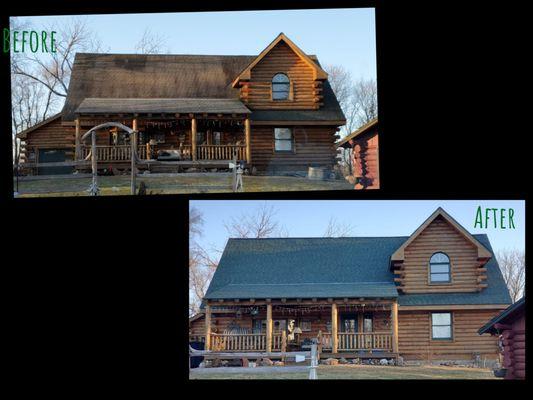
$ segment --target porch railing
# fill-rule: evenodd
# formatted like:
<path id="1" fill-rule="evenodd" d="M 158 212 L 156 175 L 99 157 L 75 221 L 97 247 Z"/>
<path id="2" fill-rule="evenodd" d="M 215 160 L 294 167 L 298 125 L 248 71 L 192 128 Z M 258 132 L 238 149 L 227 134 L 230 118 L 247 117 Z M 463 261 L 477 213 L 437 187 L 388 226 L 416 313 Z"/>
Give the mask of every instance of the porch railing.
<path id="1" fill-rule="evenodd" d="M 241 145 L 199 145 L 196 150 L 197 154 L 197 160 L 232 160 L 235 153 L 239 161 L 245 159 L 245 146 Z M 129 161 L 131 150 L 129 145 L 96 145 L 98 161 Z M 183 145 L 180 149 L 183 160 L 191 160 L 191 145 Z M 148 150 L 147 145 L 140 145 L 136 148 L 139 159 L 147 159 Z M 81 150 L 80 159 L 84 159 L 90 154 L 91 146 L 87 145 L 82 145 Z"/>
<path id="2" fill-rule="evenodd" d="M 392 333 L 338 333 L 338 351 L 349 350 L 381 350 L 392 351 Z"/>
<path id="3" fill-rule="evenodd" d="M 232 160 L 235 152 L 239 161 L 245 159 L 245 145 L 198 145 L 197 148 L 197 160 Z"/>
<path id="4" fill-rule="evenodd" d="M 96 153 L 98 161 L 127 161 L 131 160 L 131 145 L 116 145 L 110 146 L 104 145 L 100 145 L 96 147 Z M 137 154 L 140 159 L 146 159 L 147 150 L 145 145 L 139 145 L 137 148 Z M 90 154 L 91 150 L 91 146 L 84 145 L 81 149 L 81 158 L 84 159 Z"/>
<path id="5" fill-rule="evenodd" d="M 224 351 L 228 352 L 237 351 L 266 351 L 266 334 L 219 334 L 211 333 L 211 347 L 213 351 Z M 274 333 L 272 336 L 272 351 L 282 351 L 282 333 Z"/>

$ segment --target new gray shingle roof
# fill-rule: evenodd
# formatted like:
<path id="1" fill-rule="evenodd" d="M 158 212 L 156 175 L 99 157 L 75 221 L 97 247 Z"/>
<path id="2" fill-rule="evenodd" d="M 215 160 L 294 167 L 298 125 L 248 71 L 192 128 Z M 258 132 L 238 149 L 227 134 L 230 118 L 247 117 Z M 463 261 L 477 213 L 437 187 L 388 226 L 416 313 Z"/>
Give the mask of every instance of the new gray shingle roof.
<path id="1" fill-rule="evenodd" d="M 217 269 L 205 296 L 206 299 L 293 298 L 342 298 L 346 297 L 387 298 L 398 297 L 399 305 L 477 304 L 506 304 L 511 302 L 510 298 L 497 263 L 494 257 L 487 265 L 488 287 L 479 293 L 424 294 L 418 295 L 398 295 L 394 280 L 394 276 L 389 267 L 390 255 L 409 237 L 356 237 L 352 238 L 284 238 L 262 239 L 229 239 Z M 487 235 L 473 235 L 483 244 L 492 251 Z"/>

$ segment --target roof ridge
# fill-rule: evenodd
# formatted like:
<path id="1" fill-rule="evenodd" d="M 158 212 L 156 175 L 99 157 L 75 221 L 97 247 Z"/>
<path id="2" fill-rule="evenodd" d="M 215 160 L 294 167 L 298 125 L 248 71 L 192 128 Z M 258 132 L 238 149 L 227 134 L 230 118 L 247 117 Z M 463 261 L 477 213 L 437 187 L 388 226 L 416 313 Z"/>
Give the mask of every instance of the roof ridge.
<path id="1" fill-rule="evenodd" d="M 331 237 L 319 237 L 321 236 L 313 237 L 298 236 L 296 237 L 278 237 L 256 238 L 230 238 L 227 240 L 278 240 L 301 239 L 324 239 L 328 240 L 343 239 L 372 239 L 395 238 L 405 238 L 410 237 L 407 235 L 401 235 L 397 236 L 353 236 Z"/>

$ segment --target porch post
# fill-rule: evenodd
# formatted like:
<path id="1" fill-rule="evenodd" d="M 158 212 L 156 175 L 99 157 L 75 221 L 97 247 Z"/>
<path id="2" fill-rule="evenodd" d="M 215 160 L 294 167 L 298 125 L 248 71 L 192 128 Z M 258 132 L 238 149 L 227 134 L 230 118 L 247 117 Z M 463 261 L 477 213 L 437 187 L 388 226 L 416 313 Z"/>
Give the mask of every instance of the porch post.
<path id="1" fill-rule="evenodd" d="M 197 122 L 195 117 L 193 116 L 191 120 L 191 146 L 192 160 L 196 162 L 197 156 L 196 147 L 197 147 L 196 143 L 197 131 Z"/>
<path id="2" fill-rule="evenodd" d="M 247 164 L 250 164 L 252 160 L 251 153 L 251 134 L 250 119 L 248 116 L 245 120 L 245 135 L 246 155 L 246 160 Z"/>
<path id="3" fill-rule="evenodd" d="M 337 316 L 337 307 L 336 303 L 332 303 L 331 308 L 331 313 L 332 341 L 332 353 L 337 353 L 338 351 L 338 337 Z"/>
<path id="4" fill-rule="evenodd" d="M 211 320 L 211 306 L 208 304 L 206 304 L 205 309 L 205 350 L 211 350 Z"/>
<path id="5" fill-rule="evenodd" d="M 75 120 L 75 155 L 74 157 L 75 161 L 79 160 L 81 156 L 80 136 L 80 121 L 78 116 Z"/>
<path id="6" fill-rule="evenodd" d="M 137 118 L 134 118 L 132 122 L 132 128 L 134 132 L 133 133 L 130 138 L 131 152 L 130 159 L 131 157 L 131 185 L 130 189 L 133 196 L 136 192 L 136 174 L 137 176 L 136 166 L 135 155 L 137 151 L 137 128 L 138 130 Z"/>
<path id="7" fill-rule="evenodd" d="M 268 302 L 267 306 L 266 325 L 266 352 L 271 352 L 272 350 L 272 330 L 273 326 L 272 319 L 272 304 Z"/>
<path id="8" fill-rule="evenodd" d="M 391 310 L 391 314 L 392 334 L 392 349 L 393 353 L 398 353 L 398 305 L 397 301 L 392 302 Z"/>

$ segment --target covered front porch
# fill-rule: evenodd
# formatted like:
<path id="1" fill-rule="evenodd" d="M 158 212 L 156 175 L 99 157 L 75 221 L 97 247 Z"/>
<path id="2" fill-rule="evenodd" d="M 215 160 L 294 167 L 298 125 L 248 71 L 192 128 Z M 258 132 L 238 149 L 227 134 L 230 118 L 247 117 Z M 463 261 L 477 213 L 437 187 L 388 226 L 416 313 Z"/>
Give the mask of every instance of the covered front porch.
<path id="1" fill-rule="evenodd" d="M 398 352 L 398 309 L 396 301 L 383 299 L 377 300 L 356 299 L 316 301 L 291 301 L 284 299 L 278 301 L 230 302 L 208 302 L 205 308 L 205 335 L 189 337 L 191 341 L 205 341 L 205 349 L 215 352 L 251 352 L 302 351 L 309 350 L 315 340 L 318 344 L 319 352 L 325 357 L 396 357 Z"/>
<path id="2" fill-rule="evenodd" d="M 76 129 L 75 156 L 76 161 L 82 161 L 90 157 L 91 143 L 82 143 L 80 139 L 84 132 L 96 125 L 106 122 L 119 122 L 138 131 L 137 135 L 129 136 L 114 127 L 97 132 L 96 145 L 96 157 L 99 162 L 108 163 L 127 164 L 131 159 L 131 140 L 135 140 L 137 156 L 145 165 L 170 164 L 192 166 L 225 166 L 234 159 L 251 165 L 250 121 L 249 116 L 250 112 L 239 100 L 223 99 L 129 99 L 122 99 L 123 104 L 116 99 L 85 99 L 77 109 L 75 124 Z"/>

